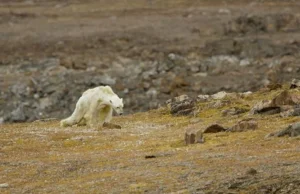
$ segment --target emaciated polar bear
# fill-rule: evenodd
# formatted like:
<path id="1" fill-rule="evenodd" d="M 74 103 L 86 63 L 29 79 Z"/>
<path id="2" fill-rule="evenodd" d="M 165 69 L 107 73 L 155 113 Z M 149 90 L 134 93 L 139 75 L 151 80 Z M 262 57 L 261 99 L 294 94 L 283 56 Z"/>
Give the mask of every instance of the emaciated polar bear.
<path id="1" fill-rule="evenodd" d="M 119 115 L 123 114 L 123 99 L 118 97 L 109 86 L 100 86 L 95 88 L 86 90 L 79 99 L 76 105 L 76 108 L 71 116 L 61 121 L 60 124 L 63 127 L 71 126 L 76 124 L 83 125 L 87 125 L 91 127 L 102 127 L 104 123 L 109 123 L 112 118 L 113 109 Z"/>

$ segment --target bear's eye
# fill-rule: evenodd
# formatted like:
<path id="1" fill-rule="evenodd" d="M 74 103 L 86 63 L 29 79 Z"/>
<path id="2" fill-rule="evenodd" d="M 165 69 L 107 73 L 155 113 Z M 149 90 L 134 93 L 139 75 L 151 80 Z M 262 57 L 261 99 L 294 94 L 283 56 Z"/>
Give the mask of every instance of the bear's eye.
<path id="1" fill-rule="evenodd" d="M 110 102 L 111 103 L 112 103 L 111 99 Z"/>

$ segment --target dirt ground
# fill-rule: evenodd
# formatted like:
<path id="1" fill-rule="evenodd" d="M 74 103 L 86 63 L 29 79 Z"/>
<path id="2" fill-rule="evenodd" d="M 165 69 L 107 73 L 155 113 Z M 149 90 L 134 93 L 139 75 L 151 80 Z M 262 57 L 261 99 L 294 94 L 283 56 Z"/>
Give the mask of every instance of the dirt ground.
<path id="1" fill-rule="evenodd" d="M 52 0 L 1 0 L 0 5 L 0 167 L 0 193 L 267 193 L 300 193 L 300 161 L 299 138 L 274 138 L 266 140 L 265 135 L 280 129 L 293 122 L 300 121 L 299 117 L 284 119 L 274 116 L 258 117 L 259 130 L 253 132 L 208 134 L 205 143 L 189 146 L 182 145 L 185 127 L 189 124 L 189 117 L 175 117 L 155 111 L 114 118 L 114 122 L 122 126 L 122 129 L 105 129 L 99 130 L 82 127 L 62 129 L 58 121 L 6 124 L 2 122 L 20 122 L 46 117 L 62 118 L 72 111 L 76 101 L 85 88 L 90 87 L 95 83 L 82 83 L 72 98 L 66 98 L 63 92 L 56 95 L 56 91 L 63 91 L 56 87 L 67 70 L 54 67 L 50 73 L 62 73 L 55 77 L 49 76 L 51 91 L 47 95 L 38 90 L 31 93 L 30 85 L 38 85 L 37 80 L 47 81 L 49 77 L 43 77 L 44 65 L 40 70 L 33 61 L 42 61 L 49 58 L 54 59 L 65 57 L 96 63 L 96 69 L 91 68 L 87 74 L 75 69 L 70 73 L 76 75 L 65 78 L 75 82 L 83 76 L 94 76 L 98 69 L 118 69 L 113 65 L 115 61 L 125 61 L 121 70 L 134 73 L 134 69 L 126 68 L 126 61 L 146 61 L 165 60 L 171 52 L 183 57 L 185 61 L 223 55 L 238 56 L 239 60 L 251 58 L 254 65 L 234 67 L 228 66 L 224 69 L 217 67 L 204 76 L 200 66 L 196 73 L 201 79 L 201 86 L 214 89 L 200 91 L 210 93 L 225 89 L 236 91 L 258 90 L 264 83 L 289 81 L 293 78 L 299 78 L 300 63 L 300 2 L 291 0 L 116 0 L 68 0 L 64 1 Z M 171 97 L 190 91 L 190 84 L 196 79 L 189 75 L 190 70 L 184 70 L 183 77 L 177 78 L 175 86 L 167 91 L 163 91 L 172 82 L 168 79 L 158 83 L 152 83 L 151 87 L 138 85 L 141 89 L 135 90 L 136 79 L 132 81 L 132 99 L 137 102 L 127 102 L 127 108 L 132 112 L 148 109 L 151 101 L 156 99 L 154 107 Z M 226 125 L 231 125 L 242 117 L 222 118 L 217 109 L 201 113 L 199 117 L 205 123 L 219 122 Z M 126 99 L 126 93 L 123 85 L 129 77 L 124 77 L 115 83 L 114 88 Z M 158 92 L 157 99 L 143 97 L 153 86 Z M 39 107 L 35 117 L 29 118 L 33 113 L 29 111 L 23 114 L 28 106 Z M 63 89 L 75 90 L 75 86 L 67 82 Z M 32 81 L 23 88 L 12 88 L 28 81 Z M 240 24 L 237 18 L 247 15 L 246 24 L 242 18 Z M 53 107 L 51 110 L 46 107 L 51 101 Z M 199 94 L 200 90 L 196 89 L 190 93 Z M 179 74 L 183 70 L 179 68 L 174 74 Z M 29 95 L 18 94 L 28 90 Z M 47 98 L 53 94 L 56 101 Z M 162 74 L 163 79 L 170 74 Z M 16 119 L 5 118 L 10 115 Z M 42 116 L 43 111 L 49 113 Z M 19 102 L 25 104 L 19 107 Z"/>
<path id="2" fill-rule="evenodd" d="M 0 22 L 1 60 L 4 62 L 8 60 L 15 60 L 22 57 L 35 58 L 52 55 L 79 55 L 83 57 L 113 57 L 121 53 L 126 56 L 137 55 L 133 50 L 142 51 L 152 49 L 165 52 L 170 51 L 187 52 L 196 47 L 201 47 L 208 40 L 215 39 L 221 35 L 224 23 L 234 17 L 243 14 L 286 13 L 284 12 L 299 14 L 299 2 L 293 1 L 223 1 L 215 0 L 211 1 L 205 0 L 196 1 L 186 0 L 168 0 L 164 1 L 152 0 L 146 0 L 116 1 L 112 2 L 104 0 L 97 1 L 53 1 L 8 1 L 0 1 Z M 287 33 L 267 33 L 268 38 L 275 38 L 280 41 L 297 39 L 300 34 L 291 32 Z M 266 36 L 266 34 L 255 34 L 253 36 Z"/>

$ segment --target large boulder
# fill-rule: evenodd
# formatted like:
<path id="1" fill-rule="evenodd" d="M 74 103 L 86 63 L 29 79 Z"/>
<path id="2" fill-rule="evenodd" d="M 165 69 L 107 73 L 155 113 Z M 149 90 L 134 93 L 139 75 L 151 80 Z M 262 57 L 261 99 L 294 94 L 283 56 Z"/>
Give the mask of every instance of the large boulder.
<path id="1" fill-rule="evenodd" d="M 297 107 L 297 105 L 300 105 L 300 92 L 297 90 L 285 90 L 281 92 L 281 93 L 271 100 L 265 100 L 261 101 L 254 106 L 251 110 L 250 113 L 253 114 L 274 114 L 288 111 L 294 107 Z"/>

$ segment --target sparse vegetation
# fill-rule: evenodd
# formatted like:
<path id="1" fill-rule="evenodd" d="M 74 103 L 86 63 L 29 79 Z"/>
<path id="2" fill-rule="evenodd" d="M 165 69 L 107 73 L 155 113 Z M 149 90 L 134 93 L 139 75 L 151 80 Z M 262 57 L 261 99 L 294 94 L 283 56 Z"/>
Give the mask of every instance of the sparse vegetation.
<path id="1" fill-rule="evenodd" d="M 0 183 L 8 183 L 9 187 L 0 189 L 6 192 L 18 193 L 29 192 L 72 192 L 89 193 L 93 192 L 108 193 L 142 193 L 146 192 L 155 193 L 178 191 L 185 193 L 196 193 L 202 191 L 214 193 L 218 191 L 227 192 L 241 192 L 252 193 L 263 192 L 265 188 L 275 188 L 282 183 L 281 189 L 292 183 L 294 187 L 299 186 L 299 138 L 278 138 L 264 139 L 265 135 L 286 127 L 290 123 L 300 121 L 299 117 L 282 118 L 278 115 L 252 115 L 258 122 L 258 130 L 236 133 L 223 132 L 211 134 L 205 134 L 205 143 L 185 146 L 184 139 L 185 128 L 189 125 L 190 117 L 174 117 L 167 113 L 166 107 L 148 112 L 114 118 L 114 123 L 121 125 L 123 129 L 106 129 L 98 130 L 85 127 L 61 128 L 58 121 L 11 124 L 2 125 L 0 134 L 1 152 L 1 172 Z M 220 108 L 209 108 L 209 102 L 199 104 L 201 122 L 192 125 L 200 128 L 211 123 L 216 122 L 225 126 L 231 126 L 240 120 L 249 117 L 248 113 L 225 117 L 220 114 L 221 110 L 237 106 L 252 105 L 259 100 L 273 97 L 281 90 L 255 93 L 250 97 L 238 99 L 225 98 L 232 103 Z M 246 174 L 251 167 L 258 172 L 253 175 Z"/>

